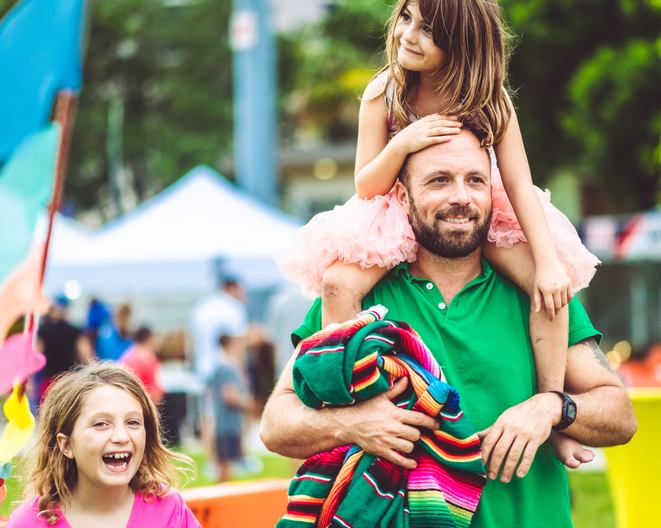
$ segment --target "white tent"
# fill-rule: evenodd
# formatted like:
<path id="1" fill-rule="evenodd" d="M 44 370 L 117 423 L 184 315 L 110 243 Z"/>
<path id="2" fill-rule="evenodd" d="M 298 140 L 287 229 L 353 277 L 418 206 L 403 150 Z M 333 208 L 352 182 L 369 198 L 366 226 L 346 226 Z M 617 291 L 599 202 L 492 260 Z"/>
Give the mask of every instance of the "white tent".
<path id="1" fill-rule="evenodd" d="M 265 290 L 282 281 L 274 258 L 291 244 L 292 234 L 299 224 L 283 213 L 250 197 L 206 166 L 199 166 L 168 188 L 136 209 L 88 235 L 54 238 L 46 285 L 47 292 L 56 293 L 67 280 L 74 279 L 80 283 L 84 295 L 109 296 L 161 293 L 200 294 L 214 289 L 219 274 L 228 274 L 240 279 L 248 290 Z"/>

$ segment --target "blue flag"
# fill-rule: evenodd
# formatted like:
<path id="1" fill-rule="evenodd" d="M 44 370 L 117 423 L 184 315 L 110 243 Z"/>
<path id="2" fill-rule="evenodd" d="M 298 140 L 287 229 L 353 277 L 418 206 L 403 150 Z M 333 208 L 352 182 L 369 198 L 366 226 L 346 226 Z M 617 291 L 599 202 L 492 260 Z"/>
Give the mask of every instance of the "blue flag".
<path id="1" fill-rule="evenodd" d="M 19 146 L 10 160 L 0 171 L 0 286 L 8 276 L 25 258 L 29 252 L 38 215 L 47 205 L 52 195 L 57 151 L 60 139 L 60 124 L 53 123 L 28 138 Z"/>
<path id="2" fill-rule="evenodd" d="M 28 137 L 42 130 L 48 121 L 56 92 L 63 89 L 79 90 L 82 83 L 82 35 L 85 0 L 23 0 L 10 10 L 0 25 L 0 163 L 6 162 L 16 148 Z"/>

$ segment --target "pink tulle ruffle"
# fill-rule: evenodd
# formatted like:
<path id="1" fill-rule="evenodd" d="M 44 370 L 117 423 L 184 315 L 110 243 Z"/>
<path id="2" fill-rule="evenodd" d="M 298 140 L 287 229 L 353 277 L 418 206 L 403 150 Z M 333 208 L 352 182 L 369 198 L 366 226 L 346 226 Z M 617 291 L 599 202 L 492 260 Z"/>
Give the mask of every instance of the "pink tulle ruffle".
<path id="1" fill-rule="evenodd" d="M 596 266 L 600 263 L 599 259 L 588 251 L 581 241 L 576 230 L 567 217 L 551 203 L 551 193 L 535 187 L 543 208 L 558 257 L 572 283 L 575 292 L 587 287 L 596 272 Z M 505 190 L 498 169 L 492 166 L 492 190 L 493 214 L 490 228 L 487 239 L 491 242 L 495 242 L 498 247 L 511 248 L 515 242 L 527 242 Z"/>
<path id="2" fill-rule="evenodd" d="M 337 206 L 334 210 L 318 214 L 306 225 L 297 230 L 294 250 L 277 257 L 278 264 L 284 277 L 300 285 L 305 293 L 314 296 L 319 296 L 321 292 L 321 280 L 327 268 L 336 260 L 357 264 L 364 268 L 378 266 L 390 269 L 405 260 L 412 262 L 416 257 L 417 244 L 406 213 L 393 194 L 389 194 L 362 201 L 355 196 L 342 206 Z M 575 291 L 585 288 L 593 277 L 600 262 L 582 243 L 574 227 L 564 214 L 551 204 L 549 191 L 544 192 L 535 187 L 547 219 L 558 257 L 569 277 Z M 515 243 L 527 241 L 505 191 L 498 169 L 493 165 L 492 170 L 492 186 L 493 216 L 487 239 L 500 247 L 511 248 Z"/>
<path id="3" fill-rule="evenodd" d="M 306 225 L 297 230 L 294 249 L 278 257 L 277 261 L 283 276 L 302 287 L 306 294 L 319 296 L 321 291 L 321 280 L 326 269 L 336 260 L 357 264 L 364 268 L 378 266 L 390 269 L 405 260 L 415 261 L 417 244 L 406 213 L 393 194 L 378 196 L 368 200 L 362 200 L 354 196 L 345 205 L 336 207 L 331 211 L 318 214 Z"/>

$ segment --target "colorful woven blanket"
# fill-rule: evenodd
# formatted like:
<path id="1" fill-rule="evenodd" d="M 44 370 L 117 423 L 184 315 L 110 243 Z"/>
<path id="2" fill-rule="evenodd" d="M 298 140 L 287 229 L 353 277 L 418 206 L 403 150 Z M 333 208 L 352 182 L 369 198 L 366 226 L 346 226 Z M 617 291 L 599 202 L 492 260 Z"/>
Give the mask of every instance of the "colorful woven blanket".
<path id="1" fill-rule="evenodd" d="M 399 407 L 421 412 L 436 418 L 440 424 L 438 432 L 422 428 L 420 438 L 409 457 L 418 462 L 415 470 L 407 470 L 388 461 L 366 453 L 358 445 L 347 445 L 311 457 L 299 469 L 290 486 L 287 513 L 277 524 L 277 528 L 316 527 L 390 528 L 419 527 L 468 527 L 476 509 L 485 481 L 478 438 L 473 427 L 460 409 L 458 391 L 446 383 L 439 365 L 414 330 L 407 323 L 383 320 L 386 308 L 378 306 L 360 314 L 359 319 L 320 332 L 303 341 L 293 371 L 295 392 L 307 406 L 317 408 L 327 405 L 346 405 L 371 398 L 389 389 L 398 378 L 405 376 L 410 380 L 406 390 L 392 401 Z"/>

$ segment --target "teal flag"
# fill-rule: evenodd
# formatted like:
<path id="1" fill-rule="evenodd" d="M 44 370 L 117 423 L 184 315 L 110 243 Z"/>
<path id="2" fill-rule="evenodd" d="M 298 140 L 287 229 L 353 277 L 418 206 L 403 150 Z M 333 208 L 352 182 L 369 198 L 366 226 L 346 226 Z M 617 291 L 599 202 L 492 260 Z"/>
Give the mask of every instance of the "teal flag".
<path id="1" fill-rule="evenodd" d="M 65 89 L 79 91 L 82 81 L 82 34 L 85 0 L 21 0 L 5 17 L 0 24 L 0 164 L 5 163 L 19 144 L 29 136 L 40 131 L 48 122 L 56 92 Z"/>
<path id="2" fill-rule="evenodd" d="M 62 127 L 57 123 L 53 123 L 26 139 L 16 150 L 14 154 L 0 171 L 0 285 L 7 277 L 26 257 L 29 251 L 38 214 L 47 206 L 52 193 L 57 151 Z"/>

